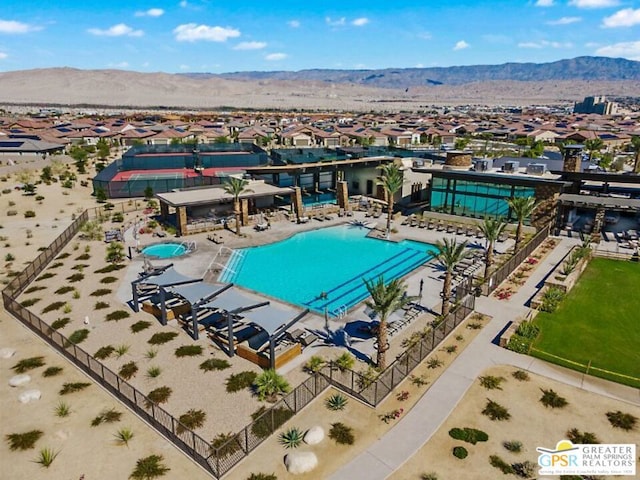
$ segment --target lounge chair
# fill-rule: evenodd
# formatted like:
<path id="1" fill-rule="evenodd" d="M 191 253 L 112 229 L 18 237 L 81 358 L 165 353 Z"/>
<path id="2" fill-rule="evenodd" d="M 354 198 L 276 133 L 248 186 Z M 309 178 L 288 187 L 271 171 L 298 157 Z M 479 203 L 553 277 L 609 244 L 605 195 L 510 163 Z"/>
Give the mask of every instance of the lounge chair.
<path id="1" fill-rule="evenodd" d="M 474 232 L 474 229 L 471 227 L 467 227 L 466 230 L 466 236 L 469 237 L 473 236 Z"/>
<path id="2" fill-rule="evenodd" d="M 445 227 L 443 223 L 438 223 L 436 230 L 439 231 L 444 231 L 445 229 Z"/>
<path id="3" fill-rule="evenodd" d="M 412 217 L 410 225 L 412 227 L 416 227 L 418 224 L 418 220 L 416 216 Z"/>
<path id="4" fill-rule="evenodd" d="M 456 233 L 459 235 L 463 235 L 465 231 L 464 227 L 461 225 L 460 224 L 457 228 Z"/>
<path id="5" fill-rule="evenodd" d="M 429 221 L 427 225 L 427 229 L 429 230 L 433 230 L 435 227 L 435 225 L 433 221 Z"/>
<path id="6" fill-rule="evenodd" d="M 418 227 L 421 228 L 425 228 L 426 226 L 426 219 L 422 218 L 421 218 L 418 223 Z"/>
<path id="7" fill-rule="evenodd" d="M 453 233 L 455 232 L 455 228 L 452 224 L 448 224 L 446 228 L 446 232 L 449 233 Z"/>
<path id="8" fill-rule="evenodd" d="M 405 217 L 401 223 L 401 225 L 409 225 L 411 220 L 410 217 Z"/>
<path id="9" fill-rule="evenodd" d="M 350 216 L 349 217 L 353 216 L 353 212 L 351 208 L 349 208 L 346 212 L 346 216 Z"/>
<path id="10" fill-rule="evenodd" d="M 340 208 L 338 213 L 338 217 L 342 217 L 345 216 L 345 210 L 342 208 Z"/>

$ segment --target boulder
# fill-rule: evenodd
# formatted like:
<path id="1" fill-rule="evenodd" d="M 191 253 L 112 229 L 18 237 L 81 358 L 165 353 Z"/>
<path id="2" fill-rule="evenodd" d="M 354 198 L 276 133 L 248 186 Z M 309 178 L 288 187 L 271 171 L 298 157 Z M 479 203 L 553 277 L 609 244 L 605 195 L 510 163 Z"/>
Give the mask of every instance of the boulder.
<path id="1" fill-rule="evenodd" d="M 11 358 L 16 352 L 15 349 L 7 348 L 1 348 L 0 351 L 0 358 L 5 359 Z"/>
<path id="2" fill-rule="evenodd" d="M 304 437 L 304 442 L 310 445 L 315 445 L 321 442 L 324 438 L 325 434 L 323 428 L 319 426 L 314 426 L 307 431 Z"/>
<path id="3" fill-rule="evenodd" d="M 32 401 L 39 400 L 41 397 L 41 392 L 38 390 L 33 389 L 35 390 L 27 390 L 23 392 L 18 396 L 18 400 L 22 403 L 28 403 Z"/>
<path id="4" fill-rule="evenodd" d="M 13 376 L 9 381 L 9 385 L 12 387 L 15 387 L 23 385 L 29 382 L 30 382 L 31 378 L 28 374 L 21 374 Z"/>
<path id="5" fill-rule="evenodd" d="M 288 472 L 295 475 L 309 472 L 316 468 L 318 463 L 317 456 L 312 452 L 293 452 L 286 455 L 285 460 L 285 465 Z"/>

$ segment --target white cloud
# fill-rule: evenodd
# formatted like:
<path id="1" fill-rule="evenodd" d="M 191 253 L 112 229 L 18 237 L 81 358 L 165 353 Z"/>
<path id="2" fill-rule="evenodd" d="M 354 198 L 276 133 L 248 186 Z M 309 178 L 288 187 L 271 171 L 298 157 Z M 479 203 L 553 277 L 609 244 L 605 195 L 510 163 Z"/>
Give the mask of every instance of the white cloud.
<path id="1" fill-rule="evenodd" d="M 265 48 L 267 46 L 267 42 L 249 41 L 247 42 L 242 42 L 233 47 L 234 50 L 257 50 Z"/>
<path id="2" fill-rule="evenodd" d="M 185 71 L 190 69 L 189 65 L 183 64 L 182 63 L 179 67 L 180 70 Z"/>
<path id="3" fill-rule="evenodd" d="M 112 63 L 108 64 L 108 67 L 111 68 L 121 69 L 126 68 L 129 66 L 129 63 L 125 61 L 121 61 L 123 62 L 116 63 Z"/>
<path id="4" fill-rule="evenodd" d="M 619 4 L 619 0 L 571 0 L 568 5 L 574 6 L 580 8 L 584 8 L 588 9 L 593 8 L 604 8 L 617 6 Z"/>
<path id="5" fill-rule="evenodd" d="M 628 8 L 619 11 L 612 15 L 603 19 L 603 27 L 608 28 L 626 27 L 630 27 L 635 25 L 640 24 L 640 9 L 633 10 L 632 8 Z"/>
<path id="6" fill-rule="evenodd" d="M 94 35 L 101 36 L 107 36 L 112 37 L 123 36 L 138 37 L 143 36 L 144 32 L 141 30 L 135 30 L 123 23 L 119 23 L 105 30 L 101 29 L 94 28 L 88 29 L 88 32 Z"/>
<path id="7" fill-rule="evenodd" d="M 177 41 L 186 41 L 191 42 L 203 40 L 218 42 L 224 42 L 230 38 L 235 38 L 240 36 L 240 31 L 230 27 L 226 27 L 202 25 L 198 25 L 194 23 L 180 25 L 173 30 L 173 32 Z"/>
<path id="8" fill-rule="evenodd" d="M 165 13 L 163 9 L 159 8 L 151 8 L 145 11 L 137 11 L 135 14 L 136 17 L 142 17 L 146 16 L 153 17 L 159 17 L 163 15 Z"/>
<path id="9" fill-rule="evenodd" d="M 188 6 L 188 2 L 185 0 L 181 0 L 179 3 L 180 7 L 185 8 Z"/>
<path id="10" fill-rule="evenodd" d="M 582 17 L 577 17 L 573 16 L 575 17 L 562 17 L 556 20 L 551 20 L 546 23 L 549 25 L 567 25 L 575 23 L 582 21 Z"/>
<path id="11" fill-rule="evenodd" d="M 535 6 L 540 7 L 550 7 L 554 5 L 554 0 L 537 0 L 535 4 Z"/>
<path id="12" fill-rule="evenodd" d="M 342 17 L 338 19 L 333 20 L 329 17 L 326 17 L 325 20 L 328 25 L 333 27 L 344 26 L 346 23 L 346 18 Z"/>
<path id="13" fill-rule="evenodd" d="M 415 65 L 414 68 L 424 68 L 424 64 L 420 63 L 419 63 Z"/>
<path id="14" fill-rule="evenodd" d="M 40 28 L 21 22 L 9 20 L 0 20 L 0 33 L 11 34 L 20 34 L 27 33 L 32 31 L 39 30 Z"/>
<path id="15" fill-rule="evenodd" d="M 544 47 L 541 44 L 533 42 L 520 42 L 522 43 L 518 43 L 518 47 L 523 48 L 532 48 L 539 49 Z"/>
<path id="16" fill-rule="evenodd" d="M 8 56 L 9 55 L 3 52 L 0 52 L 0 60 L 6 59 Z"/>
<path id="17" fill-rule="evenodd" d="M 369 19 L 365 17 L 361 17 L 353 20 L 351 23 L 354 26 L 363 26 L 369 23 Z"/>
<path id="18" fill-rule="evenodd" d="M 459 40 L 455 45 L 453 49 L 454 51 L 465 49 L 469 47 L 470 46 L 466 41 L 462 40 Z"/>
<path id="19" fill-rule="evenodd" d="M 552 41 L 542 40 L 538 42 L 524 42 L 518 43 L 518 48 L 532 48 L 536 49 L 547 48 L 554 48 L 558 49 L 563 48 L 572 48 L 573 44 L 570 42 L 560 42 Z"/>
<path id="20" fill-rule="evenodd" d="M 286 23 L 292 28 L 299 28 L 301 25 L 300 21 L 296 20 L 291 20 Z"/>
<path id="21" fill-rule="evenodd" d="M 277 61 L 287 59 L 288 55 L 284 53 L 273 53 L 265 56 L 264 58 L 269 61 Z"/>
<path id="22" fill-rule="evenodd" d="M 631 60 L 640 61 L 640 41 L 636 41 L 632 42 L 623 42 L 605 46 L 598 48 L 595 52 L 596 55 L 619 58 L 619 57 L 626 58 Z"/>

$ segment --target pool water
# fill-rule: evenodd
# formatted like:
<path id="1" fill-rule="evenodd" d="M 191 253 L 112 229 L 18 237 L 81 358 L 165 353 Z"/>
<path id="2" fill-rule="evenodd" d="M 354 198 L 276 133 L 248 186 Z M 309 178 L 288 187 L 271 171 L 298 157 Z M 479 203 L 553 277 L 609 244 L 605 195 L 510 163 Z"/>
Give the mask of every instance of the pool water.
<path id="1" fill-rule="evenodd" d="M 240 286 L 322 313 L 326 308 L 329 315 L 338 316 L 369 296 L 363 280 L 377 279 L 381 274 L 386 281 L 406 275 L 432 258 L 436 249 L 434 245 L 408 240 L 396 242 L 367 238 L 368 229 L 360 226 L 344 225 L 300 233 L 286 240 L 268 245 L 237 250 L 231 256 L 220 278 L 224 282 L 232 282 Z M 322 291 L 328 295 L 326 299 L 319 298 Z"/>
<path id="2" fill-rule="evenodd" d="M 176 243 L 163 243 L 161 244 L 152 245 L 144 248 L 143 247 L 142 254 L 162 259 L 175 257 L 183 255 L 187 252 L 187 248 L 184 244 Z"/>

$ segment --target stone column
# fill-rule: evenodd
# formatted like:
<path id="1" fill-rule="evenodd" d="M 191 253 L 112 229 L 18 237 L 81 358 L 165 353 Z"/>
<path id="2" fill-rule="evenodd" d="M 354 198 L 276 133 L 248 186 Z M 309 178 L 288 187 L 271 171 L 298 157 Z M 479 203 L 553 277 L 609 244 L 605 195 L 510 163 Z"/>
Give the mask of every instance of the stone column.
<path id="1" fill-rule="evenodd" d="M 600 233 L 602 229 L 602 227 L 604 223 L 605 211 L 604 207 L 598 207 L 595 215 L 593 229 L 592 234 L 595 235 Z"/>
<path id="2" fill-rule="evenodd" d="M 293 187 L 292 200 L 293 206 L 296 217 L 298 221 L 302 215 L 303 217 L 303 205 L 300 186 Z"/>
<path id="3" fill-rule="evenodd" d="M 248 225 L 249 221 L 249 214 L 248 203 L 249 205 L 248 199 L 244 198 L 240 200 L 240 222 L 242 226 L 244 226 Z"/>
<path id="4" fill-rule="evenodd" d="M 166 220 L 168 216 L 169 212 L 169 208 L 168 204 L 164 203 L 165 202 L 160 202 L 160 216 L 162 220 Z"/>
<path id="5" fill-rule="evenodd" d="M 186 206 L 180 206 L 176 208 L 176 214 L 177 228 L 180 235 L 188 235 L 187 228 L 187 221 Z"/>
<path id="6" fill-rule="evenodd" d="M 339 208 L 347 210 L 349 206 L 348 195 L 348 183 L 345 181 L 338 181 L 337 184 L 337 201 Z"/>

